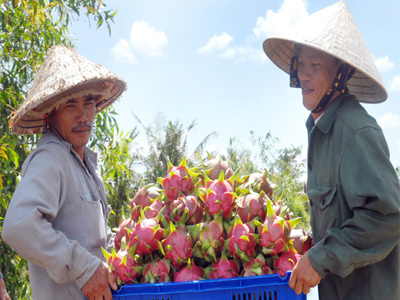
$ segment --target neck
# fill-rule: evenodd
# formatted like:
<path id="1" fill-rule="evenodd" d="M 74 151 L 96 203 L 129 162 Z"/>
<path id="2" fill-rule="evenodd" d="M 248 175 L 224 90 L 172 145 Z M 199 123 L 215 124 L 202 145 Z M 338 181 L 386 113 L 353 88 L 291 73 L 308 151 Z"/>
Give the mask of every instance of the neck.
<path id="1" fill-rule="evenodd" d="M 83 163 L 83 161 L 84 147 L 77 148 L 72 146 L 72 148 L 80 157 Z M 65 141 L 65 140 L 58 130 L 53 126 L 51 124 L 50 127 L 49 127 L 52 132 L 58 136 L 61 140 Z"/>
<path id="2" fill-rule="evenodd" d="M 315 120 L 325 112 L 329 106 L 341 93 L 338 91 L 336 91 L 333 96 L 331 100 L 328 103 L 323 110 L 316 113 L 312 112 L 311 114 L 314 120 Z"/>

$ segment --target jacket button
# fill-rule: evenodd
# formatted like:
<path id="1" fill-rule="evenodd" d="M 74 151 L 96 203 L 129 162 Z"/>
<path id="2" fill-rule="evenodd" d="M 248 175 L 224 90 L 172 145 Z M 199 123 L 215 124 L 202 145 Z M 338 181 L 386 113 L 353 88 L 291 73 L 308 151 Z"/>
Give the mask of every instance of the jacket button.
<path id="1" fill-rule="evenodd" d="M 312 168 L 312 164 L 310 162 L 308 165 L 308 168 L 311 172 Z"/>
<path id="2" fill-rule="evenodd" d="M 323 206 L 324 205 L 326 204 L 326 199 L 325 198 L 323 199 L 322 200 L 321 202 Z"/>

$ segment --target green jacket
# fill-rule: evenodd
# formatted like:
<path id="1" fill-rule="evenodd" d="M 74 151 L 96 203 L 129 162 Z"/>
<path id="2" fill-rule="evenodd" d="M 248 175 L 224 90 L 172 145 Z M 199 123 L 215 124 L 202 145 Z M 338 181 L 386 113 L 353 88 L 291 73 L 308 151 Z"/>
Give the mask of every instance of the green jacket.
<path id="1" fill-rule="evenodd" d="M 399 181 L 389 158 L 389 151 L 381 129 L 376 122 L 364 109 L 353 95 L 345 94 L 334 100 L 315 126 L 311 114 L 307 122 L 309 137 L 307 193 L 310 201 L 311 223 L 313 233 L 314 245 L 309 251 L 309 257 L 312 265 L 322 278 L 319 288 L 320 300 L 347 300 L 375 300 L 400 299 L 399 248 L 400 226 L 400 194 Z"/>

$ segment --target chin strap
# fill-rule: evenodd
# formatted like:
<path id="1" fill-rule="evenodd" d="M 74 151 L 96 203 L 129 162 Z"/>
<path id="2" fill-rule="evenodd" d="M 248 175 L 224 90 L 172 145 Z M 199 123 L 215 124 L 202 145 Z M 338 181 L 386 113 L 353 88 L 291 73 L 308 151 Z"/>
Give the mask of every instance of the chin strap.
<path id="1" fill-rule="evenodd" d="M 343 94 L 348 92 L 347 86 L 347 82 L 353 75 L 356 70 L 355 68 L 346 63 L 341 63 L 339 67 L 335 78 L 331 87 L 327 91 L 320 101 L 317 106 L 311 113 L 317 113 L 323 111 L 329 103 L 337 90 L 339 92 Z M 298 77 L 298 57 L 294 56 L 291 60 L 290 73 L 290 87 L 299 88 L 301 87 L 299 78 Z"/>

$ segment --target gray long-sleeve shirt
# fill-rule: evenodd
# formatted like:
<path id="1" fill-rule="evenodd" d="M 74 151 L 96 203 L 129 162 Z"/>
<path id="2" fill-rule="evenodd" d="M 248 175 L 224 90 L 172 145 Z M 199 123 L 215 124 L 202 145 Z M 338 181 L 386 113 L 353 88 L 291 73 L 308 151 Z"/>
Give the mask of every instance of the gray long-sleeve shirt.
<path id="1" fill-rule="evenodd" d="M 4 221 L 2 236 L 5 241 L 23 257 L 29 261 L 30 279 L 33 299 L 41 300 L 68 299 L 75 300 L 86 299 L 81 290 L 82 286 L 88 281 L 100 264 L 103 258 L 101 251 L 101 246 L 107 249 L 111 241 L 112 234 L 107 225 L 108 214 L 110 209 L 107 204 L 104 188 L 100 175 L 96 172 L 97 168 L 97 155 L 86 147 L 84 151 L 84 163 L 80 158 L 69 143 L 63 141 L 50 132 L 43 135 L 39 142 L 37 147 L 28 157 L 24 163 L 22 170 L 22 177 L 13 196 Z"/>

